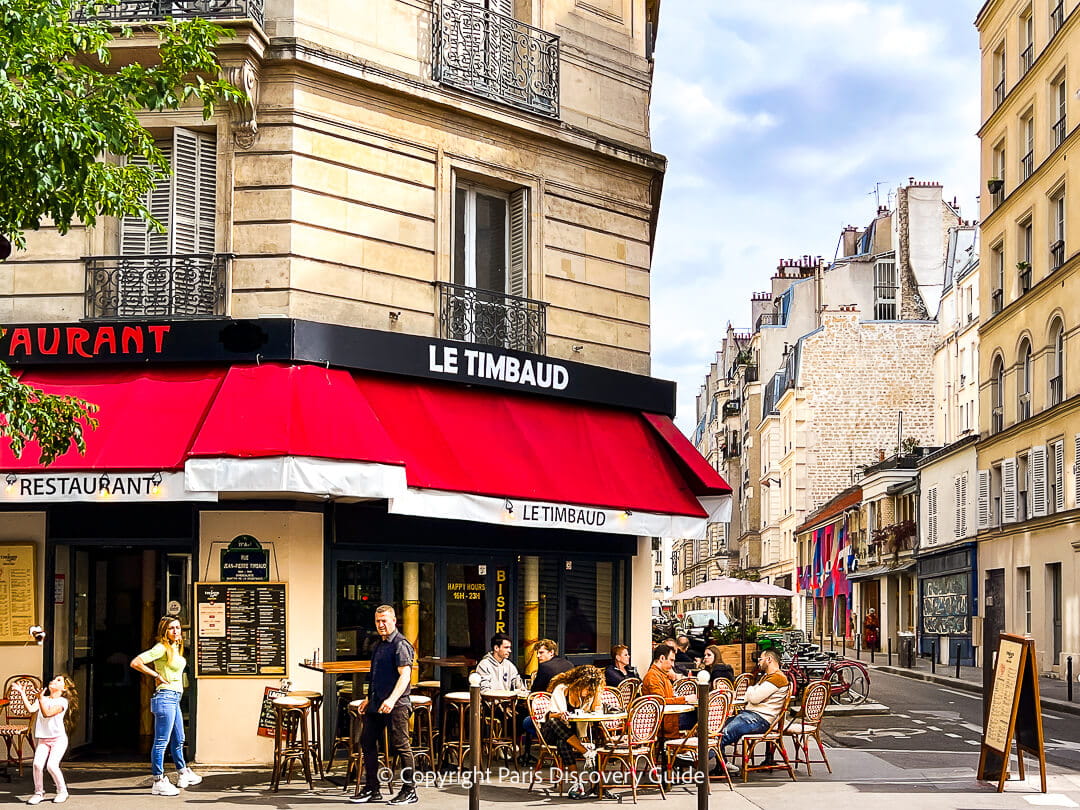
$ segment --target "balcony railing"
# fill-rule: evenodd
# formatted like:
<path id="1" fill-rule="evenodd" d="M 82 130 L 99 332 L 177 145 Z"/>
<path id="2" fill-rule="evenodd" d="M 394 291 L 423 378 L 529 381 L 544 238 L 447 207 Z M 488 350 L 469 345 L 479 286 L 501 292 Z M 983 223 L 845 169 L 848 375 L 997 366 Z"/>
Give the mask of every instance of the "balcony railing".
<path id="1" fill-rule="evenodd" d="M 1059 0 L 1050 13 L 1050 37 L 1055 36 L 1062 26 L 1064 17 L 1063 8 L 1063 0 Z"/>
<path id="2" fill-rule="evenodd" d="M 465 286 L 441 282 L 437 284 L 439 294 L 440 334 L 445 338 L 540 354 L 545 353 L 546 337 L 546 302 Z"/>
<path id="3" fill-rule="evenodd" d="M 1023 76 L 1030 70 L 1033 62 L 1033 43 L 1029 43 L 1020 54 L 1020 75 Z"/>
<path id="4" fill-rule="evenodd" d="M 1030 177 L 1033 171 L 1033 151 L 1029 150 L 1027 154 L 1021 159 L 1021 172 L 1020 170 L 1021 181 L 1025 180 Z"/>
<path id="5" fill-rule="evenodd" d="M 991 432 L 997 433 L 1003 430 L 1004 425 L 1003 410 L 1002 406 L 997 406 L 992 408 L 991 417 Z"/>
<path id="6" fill-rule="evenodd" d="M 783 316 L 779 313 L 763 313 L 758 318 L 756 322 L 754 331 L 758 331 L 763 326 L 783 325 Z"/>
<path id="7" fill-rule="evenodd" d="M 1003 77 L 1000 82 L 995 85 L 994 90 L 994 108 L 996 109 L 1003 103 L 1006 92 L 1006 83 Z"/>
<path id="8" fill-rule="evenodd" d="M 1066 133 L 1066 117 L 1062 116 L 1052 127 L 1052 132 L 1053 146 L 1055 149 L 1063 143 Z"/>
<path id="9" fill-rule="evenodd" d="M 1027 293 L 1031 288 L 1032 272 L 1030 266 L 1026 267 L 1026 268 L 1019 270 L 1018 275 L 1019 291 L 1021 295 Z"/>
<path id="10" fill-rule="evenodd" d="M 1050 265 L 1051 271 L 1059 269 L 1064 264 L 1065 256 L 1065 244 L 1063 240 L 1058 240 L 1050 245 Z"/>
<path id="11" fill-rule="evenodd" d="M 228 269 L 232 254 L 184 254 L 180 255 L 155 255 L 88 257 L 84 259 L 86 271 L 85 317 L 92 319 L 103 318 L 195 318 L 221 316 L 225 314 Z"/>
<path id="12" fill-rule="evenodd" d="M 992 314 L 996 314 L 1002 311 L 1003 307 L 1003 289 L 996 289 L 992 291 L 991 299 L 992 298 L 991 306 Z"/>
<path id="13" fill-rule="evenodd" d="M 1049 407 L 1052 407 L 1062 402 L 1063 398 L 1063 378 L 1060 374 L 1049 379 Z"/>
<path id="14" fill-rule="evenodd" d="M 198 17 L 213 19 L 252 19 L 262 26 L 264 21 L 263 0 L 121 0 L 115 3 L 99 6 L 93 14 L 85 11 L 80 15 L 84 19 L 92 17 L 131 23 L 164 19 L 170 17 L 179 19 Z"/>
<path id="15" fill-rule="evenodd" d="M 437 4 L 433 36 L 433 72 L 435 81 L 520 109 L 554 118 L 559 117 L 559 84 L 560 50 L 559 37 L 465 0 L 442 0 Z"/>

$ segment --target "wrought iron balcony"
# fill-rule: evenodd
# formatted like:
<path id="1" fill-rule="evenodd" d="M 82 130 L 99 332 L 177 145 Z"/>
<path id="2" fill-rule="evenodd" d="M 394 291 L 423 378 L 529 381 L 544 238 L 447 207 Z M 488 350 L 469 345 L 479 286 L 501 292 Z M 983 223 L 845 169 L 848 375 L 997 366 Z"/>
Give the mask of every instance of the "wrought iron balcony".
<path id="1" fill-rule="evenodd" d="M 1066 117 L 1062 116 L 1052 127 L 1053 148 L 1055 149 L 1063 143 L 1066 135 Z"/>
<path id="2" fill-rule="evenodd" d="M 1059 239 L 1050 245 L 1050 267 L 1051 271 L 1057 270 L 1064 264 L 1065 258 L 1065 245 L 1064 241 Z"/>
<path id="3" fill-rule="evenodd" d="M 783 318 L 781 314 L 775 312 L 773 313 L 764 313 L 759 316 L 756 322 L 754 332 L 759 331 L 762 326 L 766 326 L 783 325 Z"/>
<path id="4" fill-rule="evenodd" d="M 1033 43 L 1029 43 L 1025 49 L 1020 53 L 1020 75 L 1023 76 L 1030 70 L 1033 62 Z"/>
<path id="5" fill-rule="evenodd" d="M 1059 0 L 1050 12 L 1050 37 L 1055 36 L 1062 26 L 1064 18 L 1063 7 L 1063 0 Z"/>
<path id="6" fill-rule="evenodd" d="M 1063 378 L 1060 374 L 1049 379 L 1049 408 L 1060 404 L 1063 398 Z"/>
<path id="7" fill-rule="evenodd" d="M 1033 150 L 1029 150 L 1025 156 L 1021 159 L 1021 169 L 1020 173 L 1021 177 L 1021 181 L 1025 180 L 1030 177 L 1033 171 Z"/>
<path id="8" fill-rule="evenodd" d="M 545 353 L 546 335 L 546 302 L 455 284 L 438 282 L 440 337 L 540 354 Z"/>
<path id="9" fill-rule="evenodd" d="M 1003 77 L 1000 82 L 995 85 L 994 90 L 994 109 L 996 109 L 1003 103 L 1006 93 L 1006 83 Z"/>
<path id="10" fill-rule="evenodd" d="M 91 319 L 104 318 L 195 318 L 225 315 L 228 269 L 232 254 L 184 254 L 180 255 L 155 255 L 88 257 L 84 259 L 86 270 L 85 316 Z"/>
<path id="11" fill-rule="evenodd" d="M 263 26 L 263 0 L 118 0 L 120 1 L 100 6 L 94 11 L 85 10 L 79 15 L 85 19 L 92 17 L 129 23 L 163 20 L 167 17 L 179 19 L 199 17 L 210 19 L 251 19 Z"/>
<path id="12" fill-rule="evenodd" d="M 1021 295 L 1027 293 L 1031 288 L 1032 272 L 1029 264 L 1028 266 L 1018 270 L 1018 278 L 1019 292 Z"/>
<path id="13" fill-rule="evenodd" d="M 433 75 L 437 82 L 527 111 L 555 118 L 559 117 L 559 84 L 560 50 L 558 37 L 467 0 L 442 0 L 436 4 L 433 31 Z"/>

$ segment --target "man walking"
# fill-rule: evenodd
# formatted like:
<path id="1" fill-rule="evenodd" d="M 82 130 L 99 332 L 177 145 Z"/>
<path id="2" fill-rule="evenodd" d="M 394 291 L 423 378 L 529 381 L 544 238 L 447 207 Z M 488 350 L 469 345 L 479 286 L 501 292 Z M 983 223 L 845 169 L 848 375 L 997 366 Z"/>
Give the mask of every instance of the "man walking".
<path id="1" fill-rule="evenodd" d="M 379 741 L 388 729 L 390 751 L 387 756 L 398 755 L 402 764 L 402 788 L 388 803 L 393 805 L 414 803 L 418 801 L 414 780 L 414 761 L 410 743 L 409 722 L 411 707 L 409 696 L 412 666 L 415 654 L 412 646 L 396 628 L 396 613 L 391 605 L 380 605 L 375 612 L 375 627 L 380 639 L 373 648 L 367 700 L 361 701 L 360 710 L 363 721 L 361 744 L 365 774 L 364 788 L 348 800 L 353 803 L 382 802 L 378 778 L 379 763 L 378 754 Z"/>

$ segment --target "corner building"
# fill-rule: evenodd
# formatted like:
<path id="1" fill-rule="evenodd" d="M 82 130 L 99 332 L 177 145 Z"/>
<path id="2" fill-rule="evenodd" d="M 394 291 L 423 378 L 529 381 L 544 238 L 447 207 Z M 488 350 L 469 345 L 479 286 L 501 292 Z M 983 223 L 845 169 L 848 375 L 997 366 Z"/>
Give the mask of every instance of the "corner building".
<path id="1" fill-rule="evenodd" d="M 1080 350 L 1076 302 L 1080 288 L 1079 229 L 1072 211 L 1080 178 L 1073 167 L 1078 151 L 1078 65 L 1068 57 L 1080 43 L 1080 19 L 1075 2 L 986 2 L 977 17 L 982 63 L 982 124 L 980 131 L 982 177 L 988 192 L 981 197 L 979 300 L 979 441 L 977 447 L 977 497 L 978 561 L 982 584 L 980 616 L 976 623 L 984 653 L 996 648 L 998 632 L 1029 634 L 1035 639 L 1041 671 L 1064 673 L 1067 657 L 1080 658 L 1080 613 L 1077 609 L 1080 563 L 1076 529 L 1080 505 Z"/>
<path id="2" fill-rule="evenodd" d="M 168 232 L 131 217 L 60 236 L 48 227 L 28 235 L 28 249 L 0 266 L 1 358 L 42 389 L 79 396 L 102 406 L 85 457 L 71 451 L 44 471 L 30 446 L 22 459 L 0 456 L 0 544 L 32 582 L 2 641 L 21 642 L 29 624 L 42 621 L 51 631 L 44 647 L 11 647 L 0 673 L 72 671 L 87 709 L 72 744 L 127 756 L 149 742 L 146 686 L 124 675 L 130 656 L 147 647 L 159 614 L 178 615 L 189 639 L 189 748 L 202 762 L 268 762 L 273 741 L 256 733 L 264 692 L 283 678 L 331 697 L 349 684 L 298 666 L 317 651 L 328 661 L 366 658 L 376 605 L 389 601 L 421 658 L 415 677 L 457 685 L 497 629 L 511 634 L 520 667 L 532 639 L 550 636 L 578 663 L 605 659 L 612 643 L 629 642 L 639 668 L 648 662 L 653 536 L 703 537 L 707 520 L 725 520 L 730 489 L 672 424 L 674 386 L 649 377 L 649 272 L 665 160 L 650 150 L 648 110 L 658 7 L 652 0 L 377 0 L 318 4 L 237 0 L 213 10 L 236 34 L 219 47 L 223 65 L 254 101 L 204 121 L 196 109 L 144 116 L 175 169 L 148 200 Z M 136 37 L 116 43 L 113 65 L 150 57 L 146 4 L 122 2 L 104 12 L 136 26 Z M 204 5 L 177 1 L 172 15 L 206 13 Z"/>

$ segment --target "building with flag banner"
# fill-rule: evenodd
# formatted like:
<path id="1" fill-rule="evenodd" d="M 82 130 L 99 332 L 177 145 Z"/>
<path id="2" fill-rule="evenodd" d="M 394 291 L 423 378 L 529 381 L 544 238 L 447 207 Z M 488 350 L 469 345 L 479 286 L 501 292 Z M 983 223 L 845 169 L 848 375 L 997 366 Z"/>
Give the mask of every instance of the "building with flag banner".
<path id="1" fill-rule="evenodd" d="M 811 514 L 796 531 L 797 551 L 797 591 L 801 597 L 801 616 L 794 617 L 795 624 L 801 627 L 813 638 L 853 639 L 858 627 L 853 615 L 851 574 L 857 569 L 851 522 L 857 520 L 862 497 L 862 487 L 854 486 L 837 495 Z"/>

